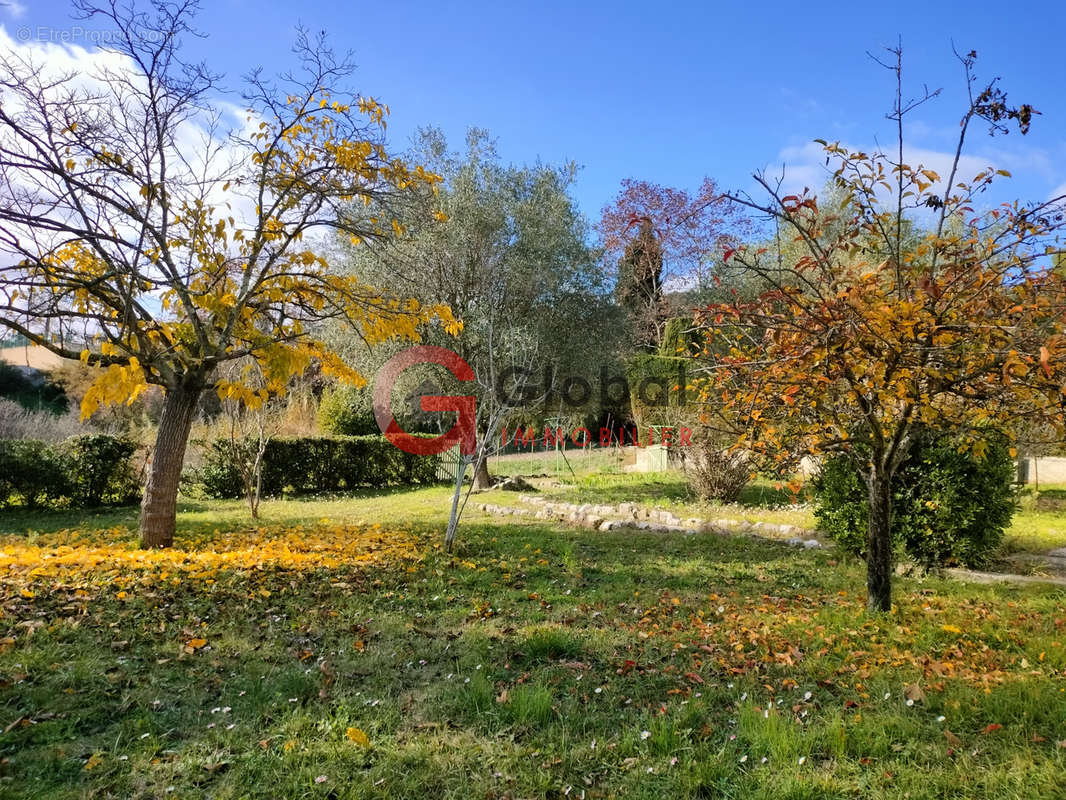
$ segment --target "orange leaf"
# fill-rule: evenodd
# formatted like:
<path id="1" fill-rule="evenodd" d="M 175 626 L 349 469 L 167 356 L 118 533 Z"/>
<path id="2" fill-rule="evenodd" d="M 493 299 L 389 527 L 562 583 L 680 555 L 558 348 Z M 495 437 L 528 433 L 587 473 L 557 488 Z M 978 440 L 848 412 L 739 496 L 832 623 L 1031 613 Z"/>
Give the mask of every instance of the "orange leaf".
<path id="1" fill-rule="evenodd" d="M 1044 372 L 1046 377 L 1051 378 L 1051 370 L 1049 361 L 1050 357 L 1049 352 L 1046 346 L 1040 346 L 1040 363 L 1041 367 Z"/>

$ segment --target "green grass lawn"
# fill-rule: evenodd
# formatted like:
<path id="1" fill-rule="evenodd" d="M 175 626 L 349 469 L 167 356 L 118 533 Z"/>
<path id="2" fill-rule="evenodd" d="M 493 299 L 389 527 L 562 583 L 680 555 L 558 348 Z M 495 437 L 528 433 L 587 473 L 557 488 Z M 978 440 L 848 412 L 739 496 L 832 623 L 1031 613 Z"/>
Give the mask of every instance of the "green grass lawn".
<path id="1" fill-rule="evenodd" d="M 182 506 L 177 550 L 145 556 L 134 549 L 135 512 L 7 514 L 1 517 L 0 733 L 0 796 L 7 798 L 656 798 L 1061 798 L 1066 770 L 1066 592 L 1050 587 L 1001 587 L 908 578 L 897 583 L 897 611 L 883 620 L 866 617 L 861 566 L 822 552 L 716 535 L 608 534 L 470 515 L 461 529 L 459 550 L 450 557 L 438 548 L 449 492 L 436 488 L 331 499 L 266 502 L 262 524 L 253 527 L 240 503 L 191 501 Z"/>

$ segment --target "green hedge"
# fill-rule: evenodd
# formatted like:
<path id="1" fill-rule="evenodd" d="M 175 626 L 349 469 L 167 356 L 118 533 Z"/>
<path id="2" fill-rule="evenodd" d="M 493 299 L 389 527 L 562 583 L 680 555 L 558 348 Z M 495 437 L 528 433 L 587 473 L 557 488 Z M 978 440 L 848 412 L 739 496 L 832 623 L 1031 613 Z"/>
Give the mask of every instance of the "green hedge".
<path id="1" fill-rule="evenodd" d="M 0 507 L 19 506 L 32 508 L 46 505 L 73 508 L 90 508 L 108 504 L 129 504 L 139 499 L 139 482 L 132 463 L 138 445 L 127 439 L 101 434 L 88 434 L 72 437 L 56 445 L 34 440 L 0 440 Z"/>
<path id="2" fill-rule="evenodd" d="M 381 435 L 372 436 L 300 437 L 270 439 L 265 450 L 262 467 L 262 496 L 275 496 L 287 491 L 298 493 L 323 493 L 365 487 L 425 485 L 436 482 L 440 455 L 418 456 L 401 451 Z M 229 440 L 216 440 L 207 447 L 203 465 L 199 473 L 199 482 L 208 496 L 218 498 L 234 498 L 244 494 L 238 460 L 248 456 L 240 450 L 253 445 L 238 444 L 236 448 Z"/>
<path id="3" fill-rule="evenodd" d="M 983 566 L 996 551 L 1016 507 L 1015 491 L 1011 484 L 1016 471 L 1005 436 L 991 433 L 986 439 L 987 449 L 982 459 L 958 449 L 956 437 L 928 430 L 920 435 L 896 474 L 893 484 L 892 530 L 895 546 L 914 562 L 926 567 L 952 565 Z M 862 556 L 866 547 L 868 500 L 866 486 L 853 462 L 843 456 L 825 461 L 814 483 L 817 501 L 815 515 L 821 528 L 847 550 Z"/>

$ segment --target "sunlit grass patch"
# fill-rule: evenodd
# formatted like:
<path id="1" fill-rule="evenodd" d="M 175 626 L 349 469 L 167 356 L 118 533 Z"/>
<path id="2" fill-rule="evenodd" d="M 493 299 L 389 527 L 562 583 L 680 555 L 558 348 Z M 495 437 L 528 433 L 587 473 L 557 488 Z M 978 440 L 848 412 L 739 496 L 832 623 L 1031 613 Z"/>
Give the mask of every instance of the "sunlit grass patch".
<path id="1" fill-rule="evenodd" d="M 898 579 L 895 612 L 874 619 L 865 612 L 863 564 L 823 551 L 798 551 L 777 543 L 719 536 L 587 531 L 530 520 L 517 524 L 471 515 L 451 556 L 440 547 L 448 491 L 428 491 L 280 501 L 264 506 L 264 522 L 252 526 L 238 504 L 204 504 L 180 518 L 178 549 L 139 563 L 131 525 L 108 524 L 0 537 L 4 591 L 0 606 L 0 731 L 0 795 L 6 798 L 170 797 L 548 798 L 790 798 L 859 797 L 1058 798 L 1066 765 L 1065 592 L 1054 587 L 977 586 L 931 577 Z M 62 547 L 84 548 L 83 560 L 53 565 Z M 34 566 L 14 558 L 17 547 L 38 548 Z M 55 574 L 28 575 L 44 565 Z"/>

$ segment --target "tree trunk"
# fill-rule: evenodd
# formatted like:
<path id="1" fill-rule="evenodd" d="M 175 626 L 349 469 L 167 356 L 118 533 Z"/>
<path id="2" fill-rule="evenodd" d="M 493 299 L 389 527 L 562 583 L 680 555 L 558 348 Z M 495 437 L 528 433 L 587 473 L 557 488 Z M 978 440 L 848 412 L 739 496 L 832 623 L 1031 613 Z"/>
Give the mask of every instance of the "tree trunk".
<path id="1" fill-rule="evenodd" d="M 477 490 L 492 488 L 492 479 L 488 469 L 488 458 L 486 454 L 476 466 L 476 470 L 473 481 L 473 488 Z"/>
<path id="2" fill-rule="evenodd" d="M 867 607 L 870 612 L 881 613 L 891 611 L 892 544 L 891 523 L 891 480 L 876 468 L 868 478 L 869 510 L 866 556 L 867 568 L 867 586 L 868 590 Z"/>
<path id="3" fill-rule="evenodd" d="M 142 548 L 157 548 L 170 547 L 173 543 L 176 518 L 176 503 L 183 460 L 201 389 L 197 387 L 180 386 L 166 390 L 147 482 L 145 488 L 140 521 L 141 543 Z"/>

